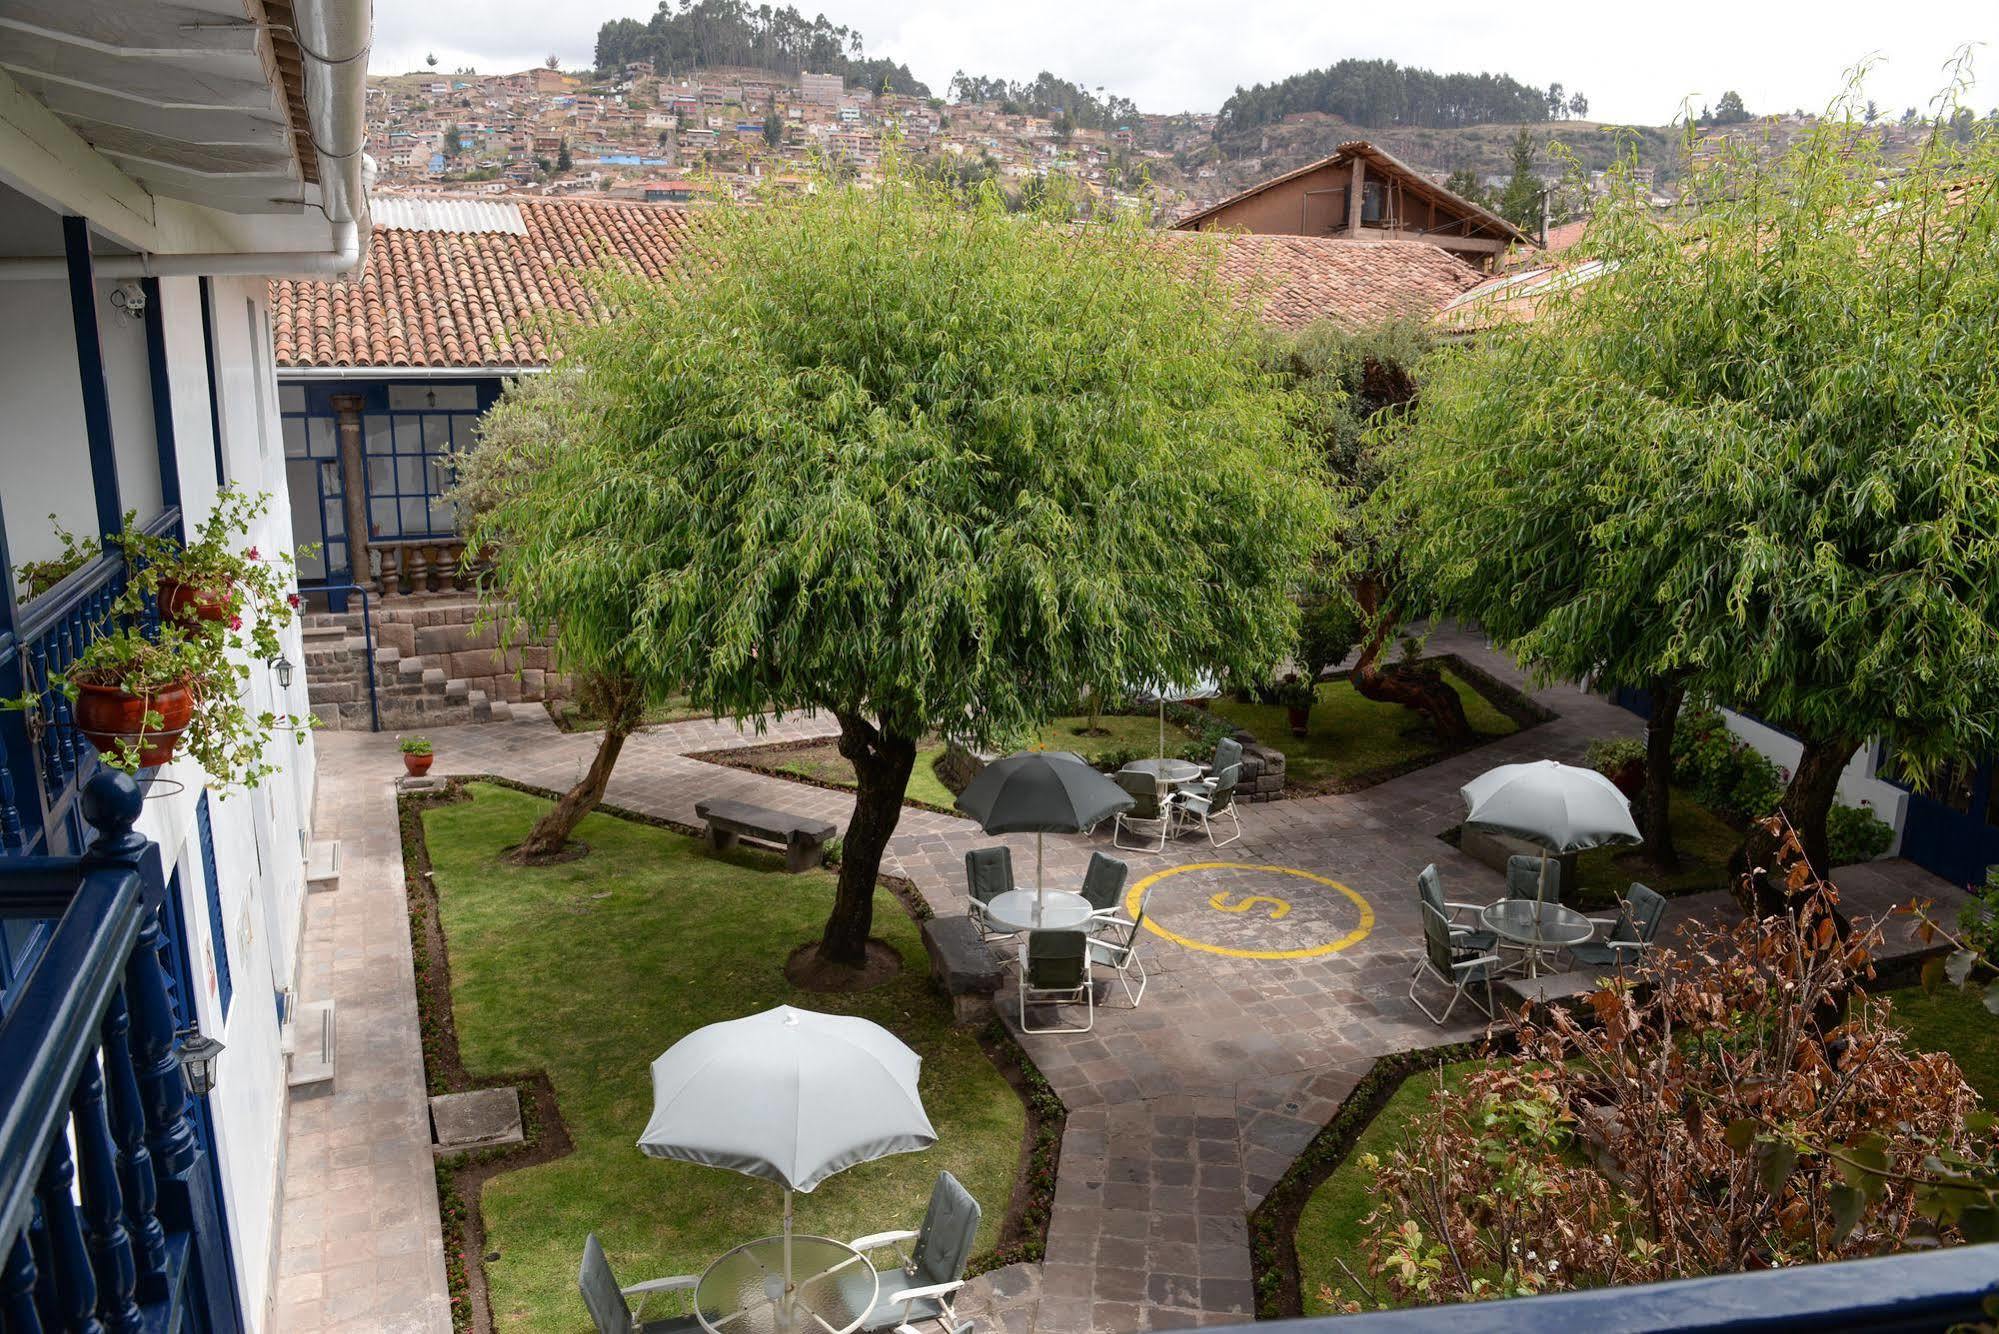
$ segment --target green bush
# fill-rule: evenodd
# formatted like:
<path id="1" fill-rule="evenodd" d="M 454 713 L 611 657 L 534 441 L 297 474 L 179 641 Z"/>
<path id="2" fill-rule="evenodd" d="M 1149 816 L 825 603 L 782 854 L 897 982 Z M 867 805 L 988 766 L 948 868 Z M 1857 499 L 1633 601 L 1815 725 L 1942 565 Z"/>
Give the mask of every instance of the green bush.
<path id="1" fill-rule="evenodd" d="M 1614 776 L 1625 766 L 1633 762 L 1643 764 L 1648 755 L 1644 741 L 1632 738 L 1617 737 L 1613 738 L 1598 738 L 1591 741 L 1585 752 L 1584 760 L 1588 766 L 1607 776 Z"/>
<path id="2" fill-rule="evenodd" d="M 1676 727 L 1673 750 L 1675 780 L 1708 809 L 1741 821 L 1768 815 L 1778 807 L 1784 780 L 1776 765 L 1733 734 L 1719 712 L 1709 706 L 1683 710 Z"/>
<path id="3" fill-rule="evenodd" d="M 1828 816 L 1828 838 L 1830 859 L 1834 867 L 1872 860 L 1884 854 L 1893 842 L 1894 832 L 1891 826 L 1877 818 L 1870 808 L 1835 805 Z"/>
<path id="4" fill-rule="evenodd" d="M 1987 868 L 1984 886 L 1972 888 L 1972 898 L 1960 910 L 1958 921 L 1959 931 L 1965 945 L 1981 954 L 1991 964 L 1999 968 L 1999 865 Z"/>

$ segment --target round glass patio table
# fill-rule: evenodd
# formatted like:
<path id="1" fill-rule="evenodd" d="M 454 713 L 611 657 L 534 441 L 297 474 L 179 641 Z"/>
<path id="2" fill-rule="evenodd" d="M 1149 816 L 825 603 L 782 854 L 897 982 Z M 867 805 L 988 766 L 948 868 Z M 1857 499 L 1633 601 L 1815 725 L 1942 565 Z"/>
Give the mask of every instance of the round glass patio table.
<path id="1" fill-rule="evenodd" d="M 1504 899 L 1485 907 L 1481 914 L 1485 925 L 1504 941 L 1522 950 L 1522 966 L 1526 976 L 1537 977 L 1546 953 L 1588 940 L 1594 933 L 1594 924 L 1581 914 L 1558 903 L 1531 899 Z"/>
<path id="2" fill-rule="evenodd" d="M 694 1291 L 695 1312 L 700 1325 L 711 1334 L 849 1334 L 860 1326 L 879 1294 L 879 1277 L 862 1253 L 832 1238 L 795 1233 L 791 1238 L 793 1289 L 789 1303 L 784 1296 L 784 1237 L 772 1236 L 745 1243 L 721 1255 L 702 1272 Z"/>
<path id="3" fill-rule="evenodd" d="M 997 929 L 1015 932 L 1043 929 L 1051 930 L 1080 929 L 1087 923 L 1095 911 L 1083 895 L 1072 891 L 1048 890 L 1042 894 L 1042 911 L 1038 921 L 1035 914 L 1036 892 L 1030 888 L 1002 892 L 987 903 L 985 913 L 988 922 Z"/>
<path id="4" fill-rule="evenodd" d="M 1200 776 L 1202 769 L 1200 765 L 1183 759 L 1173 758 L 1153 758 L 1135 761 L 1123 766 L 1123 771 L 1146 773 L 1156 778 L 1163 787 L 1179 786 L 1193 781 Z"/>

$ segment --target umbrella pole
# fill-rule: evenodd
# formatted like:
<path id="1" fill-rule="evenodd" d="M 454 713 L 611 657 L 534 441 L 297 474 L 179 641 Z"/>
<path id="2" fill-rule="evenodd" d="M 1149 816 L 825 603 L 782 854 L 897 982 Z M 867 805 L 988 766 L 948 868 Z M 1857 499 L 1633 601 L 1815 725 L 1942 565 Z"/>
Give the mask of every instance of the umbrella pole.
<path id="1" fill-rule="evenodd" d="M 1164 760 L 1164 699 L 1162 694 L 1158 704 L 1159 726 L 1159 759 Z"/>
<path id="2" fill-rule="evenodd" d="M 1037 830 L 1036 882 L 1035 925 L 1040 926 L 1042 919 L 1044 893 L 1043 882 L 1043 850 L 1044 834 Z"/>
<path id="3" fill-rule="evenodd" d="M 783 1326 L 787 1328 L 791 1325 L 793 1293 L 792 1235 L 793 1231 L 793 1191 L 787 1186 L 784 1191 L 783 1226 L 783 1269 L 784 1291 Z"/>

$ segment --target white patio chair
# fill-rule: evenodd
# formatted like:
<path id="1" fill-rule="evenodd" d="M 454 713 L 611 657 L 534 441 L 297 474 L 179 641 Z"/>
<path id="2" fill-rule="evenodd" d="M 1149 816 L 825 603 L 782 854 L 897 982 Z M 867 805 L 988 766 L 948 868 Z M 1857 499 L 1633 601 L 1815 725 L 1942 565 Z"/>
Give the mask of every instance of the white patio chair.
<path id="1" fill-rule="evenodd" d="M 1034 930 L 1028 932 L 1019 949 L 1019 999 L 1020 1027 L 1024 1033 L 1088 1032 L 1094 1025 L 1094 1005 L 1089 938 L 1083 930 Z M 1084 1003 L 1086 1011 L 1084 1024 L 1035 1028 L 1028 1023 L 1029 1003 L 1071 1004 Z"/>
<path id="2" fill-rule="evenodd" d="M 1207 782 L 1192 785 L 1175 794 L 1175 815 L 1179 829 L 1198 828 L 1209 840 L 1212 846 L 1220 848 L 1240 839 L 1242 830 L 1236 810 L 1235 794 L 1240 770 L 1239 763 L 1220 771 Z M 1232 831 L 1227 838 L 1216 838 L 1213 822 L 1225 818 L 1231 823 Z"/>
<path id="3" fill-rule="evenodd" d="M 591 1233 L 586 1239 L 578 1281 L 582 1297 L 598 1334 L 684 1334 L 702 1329 L 694 1314 L 646 1321 L 641 1316 L 646 1298 L 655 1293 L 693 1290 L 699 1278 L 695 1275 L 678 1275 L 620 1287 L 597 1237 Z M 626 1299 L 634 1296 L 640 1299 L 639 1311 L 634 1311 Z"/>
<path id="4" fill-rule="evenodd" d="M 1178 808 L 1178 796 L 1170 792 L 1161 794 L 1158 777 L 1141 771 L 1121 770 L 1111 776 L 1113 781 L 1134 798 L 1132 810 L 1118 813 L 1114 821 L 1113 842 L 1119 849 L 1156 852 L 1162 851 L 1175 830 Z M 1145 841 L 1124 842 L 1126 836 Z"/>
<path id="5" fill-rule="evenodd" d="M 864 1253 L 914 1240 L 915 1244 L 906 1255 L 898 1249 L 899 1269 L 880 1269 L 881 1294 L 862 1321 L 863 1331 L 898 1330 L 914 1334 L 915 1323 L 936 1319 L 947 1334 L 968 1334 L 973 1325 L 957 1316 L 952 1299 L 965 1283 L 964 1273 L 970 1259 L 982 1214 L 979 1204 L 949 1172 L 941 1172 L 919 1230 L 881 1232 L 850 1241 L 851 1248 Z"/>
<path id="6" fill-rule="evenodd" d="M 1138 941 L 1145 917 L 1146 906 L 1154 886 L 1148 886 L 1142 893 L 1134 918 L 1127 920 L 1114 910 L 1099 913 L 1093 918 L 1094 928 L 1090 938 L 1089 952 L 1092 965 L 1102 965 L 1115 970 L 1132 1007 L 1137 1008 L 1148 980 Z M 1136 973 L 1137 987 L 1133 989 L 1132 976 Z"/>
<path id="7" fill-rule="evenodd" d="M 1467 996 L 1491 1018 L 1496 1014 L 1491 982 L 1501 962 L 1496 954 L 1474 954 L 1457 946 L 1448 921 L 1426 901 L 1420 905 L 1424 934 L 1425 953 L 1411 975 L 1408 994 L 1411 1001 L 1439 1026 L 1446 1023 L 1459 1000 Z M 1417 996 L 1417 986 L 1426 972 L 1443 984 L 1452 988 L 1451 998 L 1440 1014 L 1432 1010 Z M 1482 1006 L 1471 988 L 1483 985 L 1487 998 Z"/>

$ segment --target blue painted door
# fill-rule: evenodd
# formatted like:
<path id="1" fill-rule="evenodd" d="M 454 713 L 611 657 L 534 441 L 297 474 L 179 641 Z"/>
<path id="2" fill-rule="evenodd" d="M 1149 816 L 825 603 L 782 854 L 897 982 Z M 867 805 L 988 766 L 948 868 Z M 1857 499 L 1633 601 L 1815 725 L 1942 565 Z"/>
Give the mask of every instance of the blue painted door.
<path id="1" fill-rule="evenodd" d="M 1999 762 L 1987 756 L 1981 760 L 1962 760 L 1942 767 L 1924 787 L 1911 787 L 1901 851 L 1903 856 L 1938 875 L 1959 885 L 1981 883 L 1988 867 L 1999 864 Z"/>

